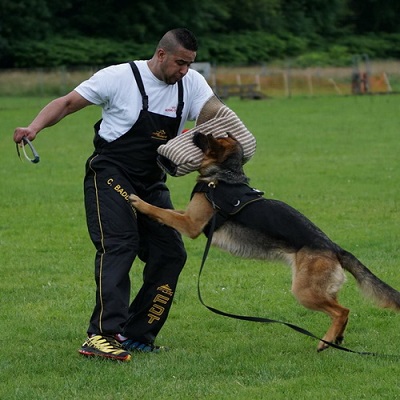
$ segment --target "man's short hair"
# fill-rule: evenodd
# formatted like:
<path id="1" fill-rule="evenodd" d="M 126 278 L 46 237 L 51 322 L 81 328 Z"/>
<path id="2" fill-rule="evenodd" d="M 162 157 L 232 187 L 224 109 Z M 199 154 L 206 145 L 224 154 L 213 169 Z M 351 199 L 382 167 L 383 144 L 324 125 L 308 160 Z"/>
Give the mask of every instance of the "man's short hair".
<path id="1" fill-rule="evenodd" d="M 158 45 L 158 48 L 162 48 L 166 51 L 170 52 L 175 50 L 179 46 L 181 46 L 187 50 L 197 52 L 198 48 L 198 43 L 196 38 L 194 34 L 189 30 L 185 28 L 177 28 L 167 32 L 161 39 Z"/>

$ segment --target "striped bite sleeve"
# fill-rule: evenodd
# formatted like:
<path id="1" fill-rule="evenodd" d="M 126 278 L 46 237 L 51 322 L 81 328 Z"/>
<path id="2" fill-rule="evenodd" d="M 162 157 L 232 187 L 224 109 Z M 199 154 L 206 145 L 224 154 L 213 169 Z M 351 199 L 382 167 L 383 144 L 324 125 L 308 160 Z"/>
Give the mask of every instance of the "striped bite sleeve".
<path id="1" fill-rule="evenodd" d="M 222 105 L 217 111 L 214 117 L 206 121 L 196 125 L 195 127 L 171 140 L 166 144 L 159 147 L 158 150 L 159 155 L 158 162 L 161 168 L 171 175 L 176 176 L 182 176 L 199 169 L 203 158 L 203 154 L 199 148 L 193 143 L 193 135 L 196 131 L 205 134 L 211 134 L 215 137 L 223 137 L 228 131 L 242 145 L 244 154 L 243 163 L 247 162 L 254 154 L 256 149 L 256 139 L 234 112 L 229 107 Z"/>

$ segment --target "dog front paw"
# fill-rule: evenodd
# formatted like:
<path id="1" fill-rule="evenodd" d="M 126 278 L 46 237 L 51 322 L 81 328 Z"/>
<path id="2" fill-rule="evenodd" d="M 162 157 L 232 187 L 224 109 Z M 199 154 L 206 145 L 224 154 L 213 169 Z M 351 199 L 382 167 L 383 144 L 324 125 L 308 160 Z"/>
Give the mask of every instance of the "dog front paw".
<path id="1" fill-rule="evenodd" d="M 139 209 L 142 202 L 141 198 L 134 194 L 131 194 L 128 198 L 132 206 L 133 206 L 138 209 Z"/>
<path id="2" fill-rule="evenodd" d="M 138 196 L 134 194 L 130 194 L 132 195 L 129 195 L 128 199 L 130 202 L 132 207 L 139 212 L 143 214 L 150 215 L 151 211 L 152 211 L 152 207 L 150 204 L 143 200 Z"/>

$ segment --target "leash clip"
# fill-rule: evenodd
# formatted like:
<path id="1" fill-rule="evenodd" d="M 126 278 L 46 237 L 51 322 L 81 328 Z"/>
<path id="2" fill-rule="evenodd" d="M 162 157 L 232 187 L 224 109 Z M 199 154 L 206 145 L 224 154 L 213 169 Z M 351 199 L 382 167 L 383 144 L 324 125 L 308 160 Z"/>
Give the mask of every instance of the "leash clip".
<path id="1" fill-rule="evenodd" d="M 216 185 L 215 182 L 211 181 L 208 183 L 208 187 L 215 189 Z"/>

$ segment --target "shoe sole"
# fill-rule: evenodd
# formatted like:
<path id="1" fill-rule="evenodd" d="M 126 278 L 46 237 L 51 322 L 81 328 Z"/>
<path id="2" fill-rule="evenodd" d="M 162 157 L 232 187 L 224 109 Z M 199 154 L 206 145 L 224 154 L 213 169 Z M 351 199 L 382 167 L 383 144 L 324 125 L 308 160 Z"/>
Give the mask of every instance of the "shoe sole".
<path id="1" fill-rule="evenodd" d="M 79 349 L 78 352 L 82 355 L 88 357 L 96 357 L 105 358 L 118 361 L 127 362 L 131 360 L 131 355 L 121 356 L 111 355 L 104 353 L 97 353 L 95 352 L 82 349 Z"/>

